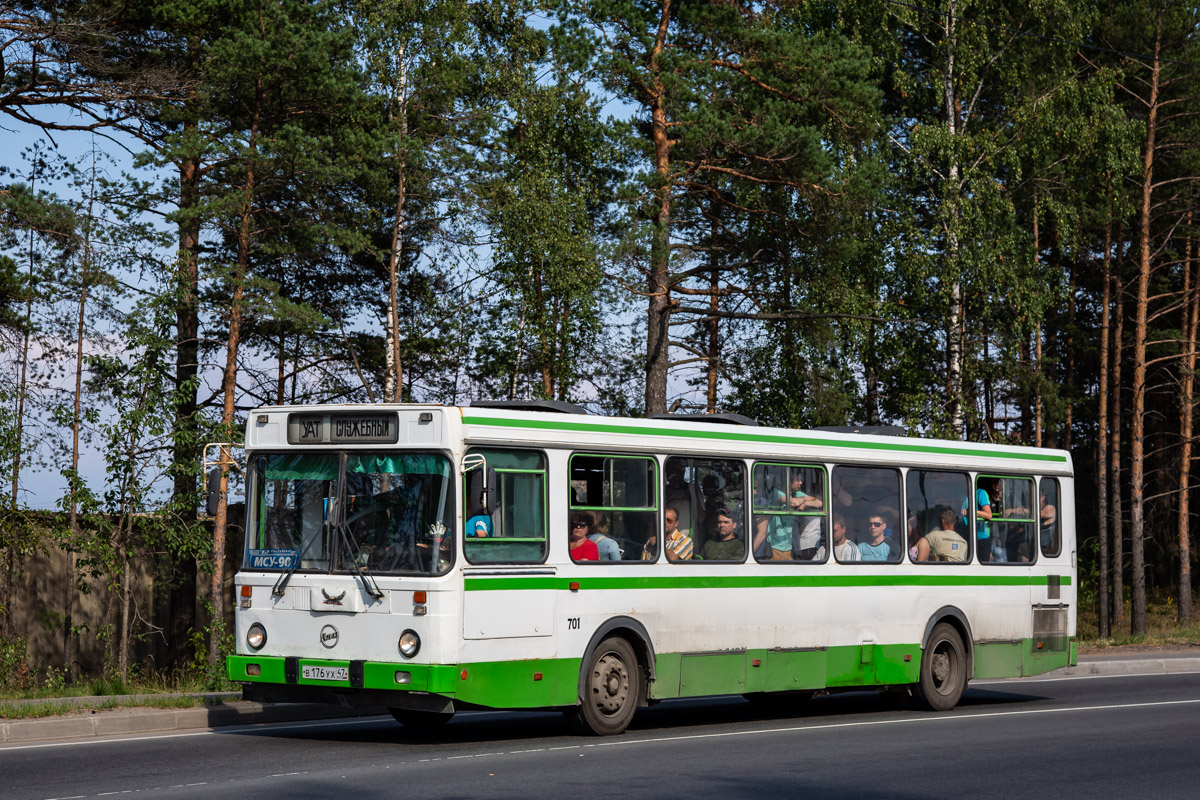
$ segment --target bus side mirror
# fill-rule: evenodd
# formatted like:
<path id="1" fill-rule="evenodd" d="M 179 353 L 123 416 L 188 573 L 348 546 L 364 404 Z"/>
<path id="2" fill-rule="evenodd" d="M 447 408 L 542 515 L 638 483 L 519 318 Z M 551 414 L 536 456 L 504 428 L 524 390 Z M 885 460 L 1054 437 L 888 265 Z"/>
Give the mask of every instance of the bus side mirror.
<path id="1" fill-rule="evenodd" d="M 490 515 L 495 508 L 496 474 L 493 468 L 485 466 L 474 470 L 470 474 L 467 499 L 471 516 L 480 515 Z"/>
<path id="2" fill-rule="evenodd" d="M 205 496 L 206 506 L 206 513 L 210 516 L 216 515 L 219 502 L 220 492 L 220 467 L 214 467 L 208 471 L 207 475 Z"/>

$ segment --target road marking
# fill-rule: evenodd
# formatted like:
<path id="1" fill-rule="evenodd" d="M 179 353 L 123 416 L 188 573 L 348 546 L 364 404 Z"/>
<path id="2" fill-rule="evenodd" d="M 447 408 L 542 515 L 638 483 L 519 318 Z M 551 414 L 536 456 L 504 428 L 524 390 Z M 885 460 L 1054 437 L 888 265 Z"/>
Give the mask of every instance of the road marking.
<path id="1" fill-rule="evenodd" d="M 582 745 L 578 747 L 609 747 L 650 743 L 722 738 L 760 734 L 783 733 L 914 723 L 945 722 L 985 718 L 1107 710 L 1135 709 L 1167 706 L 1200 704 L 1200 698 L 1185 700 L 1103 705 L 1067 708 L 1034 709 L 946 715 L 942 714 L 894 719 L 808 725 L 780 728 L 701 734 L 694 734 L 646 739 L 606 742 Z"/>
<path id="2" fill-rule="evenodd" d="M 1050 683 L 1083 680 L 1121 678 L 1138 678 L 1200 674 L 1200 670 L 1183 670 L 1171 672 L 1101 674 L 1095 674 L 1072 676 L 1065 676 L 1050 678 L 1019 678 L 999 679 L 984 681 L 970 681 L 968 688 L 997 684 L 1012 685 L 1039 683 Z"/>

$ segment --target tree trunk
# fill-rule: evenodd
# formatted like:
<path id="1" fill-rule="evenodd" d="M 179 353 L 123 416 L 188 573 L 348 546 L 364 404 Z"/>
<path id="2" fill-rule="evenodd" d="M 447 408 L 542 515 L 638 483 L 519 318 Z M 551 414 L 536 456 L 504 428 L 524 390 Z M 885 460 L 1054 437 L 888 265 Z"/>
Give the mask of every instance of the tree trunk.
<path id="1" fill-rule="evenodd" d="M 654 151 L 655 170 L 659 183 L 655 194 L 656 198 L 647 286 L 648 295 L 645 406 L 645 415 L 666 413 L 666 401 L 669 360 L 669 325 L 672 306 L 670 296 L 670 230 L 672 197 L 670 175 L 670 147 L 665 102 L 666 89 L 662 80 L 660 58 L 664 50 L 673 12 L 671 0 L 661 0 L 660 22 L 649 58 L 651 135 Z"/>
<path id="2" fill-rule="evenodd" d="M 1190 625 L 1193 612 L 1190 560 L 1190 471 L 1192 448 L 1194 402 L 1194 373 L 1196 361 L 1197 328 L 1200 321 L 1196 282 L 1200 282 L 1200 275 L 1193 277 L 1194 239 L 1189 235 L 1187 239 L 1184 267 L 1184 294 L 1186 301 L 1183 314 L 1185 321 L 1185 356 L 1183 374 L 1182 396 L 1180 402 L 1180 436 L 1182 443 L 1179 472 L 1180 491 L 1177 528 L 1180 560 L 1178 620 L 1181 625 Z M 1192 214 L 1188 213 L 1188 227 L 1191 228 Z"/>
<path id="3" fill-rule="evenodd" d="M 1135 329 L 1134 334 L 1131 431 L 1130 489 L 1131 493 L 1131 586 L 1132 598 L 1131 633 L 1144 634 L 1147 628 L 1144 553 L 1145 511 L 1144 507 L 1146 396 L 1146 352 L 1149 285 L 1151 266 L 1151 225 L 1153 173 L 1157 124 L 1162 21 L 1161 10 L 1156 19 L 1154 53 L 1150 71 L 1148 111 L 1141 197 L 1137 294 L 1135 304 Z"/>
<path id="4" fill-rule="evenodd" d="M 85 223 L 84 238 L 81 256 L 80 287 L 76 332 L 77 336 L 72 426 L 72 445 L 69 522 L 70 538 L 67 549 L 64 613 L 64 666 L 73 678 L 75 673 L 74 607 L 76 575 L 74 547 L 81 539 L 78 521 L 78 501 L 82 382 L 83 364 L 83 345 L 86 329 L 87 292 L 89 287 L 91 259 L 91 227 L 93 218 L 95 191 L 95 152 L 93 148 L 88 207 Z"/>
<path id="5" fill-rule="evenodd" d="M 243 184 L 237 245 L 237 255 L 233 275 L 226 363 L 222 383 L 223 401 L 221 434 L 226 442 L 232 442 L 238 365 L 238 353 L 245 277 L 249 268 L 251 237 L 251 225 L 256 187 L 255 167 L 258 127 L 262 103 L 260 78 L 256 107 L 252 115 L 246 153 L 246 173 Z M 219 632 L 224 630 L 224 570 L 228 501 L 229 471 L 233 462 L 230 446 L 222 446 L 220 451 L 218 504 L 214 520 L 211 596 L 213 619 L 210 631 L 209 654 L 210 663 L 215 666 L 221 657 Z"/>
<path id="6" fill-rule="evenodd" d="M 1097 475 L 1098 509 L 1097 529 L 1099 533 L 1098 636 L 1107 639 L 1111 634 L 1109 610 L 1108 517 L 1109 492 L 1108 487 L 1108 390 L 1110 319 L 1110 303 L 1112 231 L 1112 199 L 1110 190 L 1105 232 L 1105 246 L 1103 258 L 1103 281 L 1101 311 L 1101 330 L 1098 411 Z"/>
<path id="7" fill-rule="evenodd" d="M 17 411 L 15 419 L 11 492 L 11 506 L 14 511 L 18 507 L 23 445 L 23 427 L 25 402 L 28 386 L 28 372 L 32 319 L 33 293 L 28 293 L 26 300 L 26 304 L 21 351 L 19 378 L 17 393 Z M 36 185 L 40 160 L 40 145 L 34 144 L 30 182 L 30 194 L 36 196 Z M 31 287 L 37 285 L 35 270 L 34 231 L 32 225 L 29 234 L 29 278 Z"/>
<path id="8" fill-rule="evenodd" d="M 716 313 L 719 309 L 720 277 L 719 259 L 715 245 L 717 233 L 715 221 L 716 210 L 713 208 L 714 222 L 710 231 L 710 244 L 714 244 L 709 252 L 710 264 L 709 309 L 714 312 L 706 321 L 708 358 L 706 372 L 706 413 L 710 414 L 717 413 L 718 365 L 720 356 L 719 323 Z"/>
<path id="9" fill-rule="evenodd" d="M 386 377 L 385 395 L 390 402 L 400 402 L 403 394 L 403 373 L 400 344 L 398 303 L 399 283 L 399 271 L 402 266 L 402 254 L 405 225 L 406 177 L 405 140 L 407 136 L 407 112 L 408 96 L 407 67 L 405 46 L 401 44 L 397 57 L 397 73 L 394 100 L 396 105 L 395 114 L 398 120 L 396 155 L 396 204 L 388 269 L 389 287 L 387 315 Z"/>
<path id="10" fill-rule="evenodd" d="M 953 155 L 948 168 L 945 197 L 949 205 L 946 238 L 945 264 L 950 280 L 950 300 L 946 334 L 946 358 L 947 372 L 946 385 L 948 417 L 954 438 L 965 438 L 965 421 L 963 403 L 963 372 L 965 321 L 964 294 L 959 271 L 961 267 L 959 223 L 961 216 L 961 203 L 960 166 Z M 960 133 L 959 106 L 955 83 L 956 29 L 956 1 L 951 0 L 946 12 L 944 32 L 947 53 L 943 76 L 943 95 L 948 132 L 952 140 Z"/>
<path id="11" fill-rule="evenodd" d="M 1124 308 L 1123 304 L 1124 286 L 1119 273 L 1114 277 L 1113 302 L 1114 323 L 1111 390 L 1112 394 L 1110 418 L 1112 422 L 1110 460 L 1110 475 L 1112 518 L 1112 576 L 1113 608 L 1112 625 L 1115 630 L 1125 623 L 1124 602 L 1124 560 L 1121 446 L 1122 432 L 1122 380 Z"/>

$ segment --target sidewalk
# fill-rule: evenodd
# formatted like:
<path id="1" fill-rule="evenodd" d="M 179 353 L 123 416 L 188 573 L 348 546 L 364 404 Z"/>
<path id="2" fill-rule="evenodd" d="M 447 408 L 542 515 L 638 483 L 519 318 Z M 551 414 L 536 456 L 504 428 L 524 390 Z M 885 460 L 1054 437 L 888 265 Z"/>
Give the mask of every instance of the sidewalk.
<path id="1" fill-rule="evenodd" d="M 0 721 L 0 744 L 125 734 L 208 729 L 237 725 L 346 718 L 387 714 L 386 708 L 349 709 L 320 704 L 277 704 L 242 701 L 238 692 L 204 694 L 205 706 L 183 709 L 165 709 L 142 707 L 90 710 L 54 717 L 24 720 Z M 1080 656 L 1078 666 L 1065 668 L 1049 674 L 1063 677 L 1200 672 L 1200 648 L 1138 652 L 1103 652 Z M 136 699 L 132 698 L 65 698 L 54 702 L 85 704 L 89 701 Z M 48 702 L 42 700 L 0 701 L 0 714 L 7 707 Z"/>

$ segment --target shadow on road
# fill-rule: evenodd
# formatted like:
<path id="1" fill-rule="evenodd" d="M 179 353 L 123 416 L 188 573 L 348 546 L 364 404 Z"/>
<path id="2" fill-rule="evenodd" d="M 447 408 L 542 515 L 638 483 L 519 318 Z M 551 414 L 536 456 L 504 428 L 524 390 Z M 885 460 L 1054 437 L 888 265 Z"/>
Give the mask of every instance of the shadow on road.
<path id="1" fill-rule="evenodd" d="M 639 711 L 629 729 L 631 735 L 671 732 L 680 735 L 698 735 L 755 724 L 776 728 L 779 723 L 816 725 L 855 721 L 860 718 L 928 715 L 932 712 L 917 710 L 905 690 L 837 692 L 818 696 L 805 703 L 779 697 L 778 702 L 750 702 L 739 696 L 671 700 Z M 350 727 L 331 721 L 329 728 L 316 724 L 306 729 L 284 726 L 221 731 L 225 735 L 240 736 L 249 735 L 301 741 L 354 744 L 365 743 L 396 745 L 473 745 L 490 742 L 498 746 L 519 741 L 534 747 L 547 740 L 559 740 L 569 733 L 562 714 L 554 711 L 516 712 L 461 713 L 439 731 L 431 732 L 406 728 L 386 718 L 375 718 Z M 1036 695 L 982 688 L 969 690 L 958 705 L 963 711 L 1002 708 L 1046 699 Z M 602 741 L 587 737 L 570 737 L 570 741 L 585 743 Z"/>

